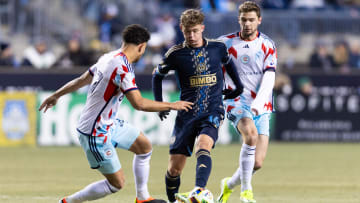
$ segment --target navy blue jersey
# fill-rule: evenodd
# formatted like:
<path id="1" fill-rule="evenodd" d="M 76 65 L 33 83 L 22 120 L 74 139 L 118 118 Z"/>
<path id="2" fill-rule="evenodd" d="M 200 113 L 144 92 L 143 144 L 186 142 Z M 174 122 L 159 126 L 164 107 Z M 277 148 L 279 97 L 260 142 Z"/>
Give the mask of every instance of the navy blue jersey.
<path id="1" fill-rule="evenodd" d="M 155 73 L 157 75 L 165 76 L 170 70 L 174 70 L 180 91 L 180 100 L 189 101 L 194 103 L 193 109 L 188 112 L 182 111 L 180 116 L 200 116 L 215 112 L 224 113 L 222 93 L 224 78 L 222 66 L 230 62 L 230 58 L 225 45 L 222 41 L 214 40 L 204 39 L 204 46 L 197 48 L 188 47 L 185 42 L 181 44 L 172 47 L 166 54 L 162 64 L 159 65 Z M 159 95 L 155 95 L 156 100 L 160 100 Z"/>

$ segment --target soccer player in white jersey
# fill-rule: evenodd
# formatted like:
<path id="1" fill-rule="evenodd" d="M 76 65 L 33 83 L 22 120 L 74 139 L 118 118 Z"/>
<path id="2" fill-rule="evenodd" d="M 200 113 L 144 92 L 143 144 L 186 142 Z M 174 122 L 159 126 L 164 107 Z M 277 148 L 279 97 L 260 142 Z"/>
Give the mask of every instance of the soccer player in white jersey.
<path id="1" fill-rule="evenodd" d="M 239 163 L 239 167 L 232 177 L 224 178 L 221 182 L 221 193 L 218 198 L 218 202 L 223 203 L 227 202 L 232 191 L 235 186 L 241 184 L 240 200 L 245 203 L 252 202 L 257 202 L 254 200 L 251 182 L 252 174 L 257 170 L 261 168 L 267 152 L 269 137 L 269 123 L 270 115 L 273 111 L 272 92 L 275 80 L 275 72 L 277 61 L 277 57 L 275 45 L 271 39 L 258 31 L 258 27 L 261 23 L 261 16 L 259 7 L 255 2 L 247 1 L 239 6 L 239 14 L 238 21 L 242 31 L 220 37 L 224 41 L 235 64 L 242 83 L 244 87 L 243 93 L 238 97 L 232 100 L 225 100 L 226 106 L 227 116 L 237 131 L 242 136 L 243 144 L 240 152 Z M 226 77 L 226 89 L 233 89 L 232 81 Z"/>
<path id="2" fill-rule="evenodd" d="M 74 91 L 86 85 L 91 84 L 89 89 L 86 103 L 81 115 L 77 130 L 79 134 L 79 141 L 85 153 L 91 168 L 99 170 L 105 177 L 105 179 L 92 183 L 83 189 L 71 195 L 60 200 L 59 203 L 77 203 L 99 199 L 118 191 L 124 186 L 124 176 L 122 168 L 115 149 L 117 147 L 131 151 L 135 154 L 133 162 L 133 172 L 135 177 L 136 191 L 136 196 L 135 203 L 165 203 L 165 201 L 152 198 L 149 193 L 147 185 L 150 165 L 149 164 L 152 151 L 152 147 L 150 142 L 141 132 L 125 121 L 116 118 L 117 110 L 125 95 L 133 107 L 138 110 L 144 111 L 189 110 L 192 104 L 191 102 L 180 101 L 172 103 L 164 102 L 159 102 L 143 98 L 136 85 L 134 71 L 131 63 L 138 61 L 145 51 L 147 43 L 150 37 L 148 31 L 140 25 L 129 25 L 124 30 L 122 34 L 123 38 L 123 43 L 121 48 L 103 55 L 91 68 L 79 77 L 69 82 L 55 92 L 42 103 L 39 110 L 44 109 L 44 113 L 49 108 L 53 107 L 61 96 Z"/>

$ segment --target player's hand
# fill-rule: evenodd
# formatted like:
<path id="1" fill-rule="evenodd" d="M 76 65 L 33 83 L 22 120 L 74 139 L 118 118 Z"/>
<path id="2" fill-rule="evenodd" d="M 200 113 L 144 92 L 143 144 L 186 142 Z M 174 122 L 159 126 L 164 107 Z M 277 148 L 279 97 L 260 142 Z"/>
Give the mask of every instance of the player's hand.
<path id="1" fill-rule="evenodd" d="M 185 110 L 187 112 L 191 109 L 192 109 L 193 102 L 192 104 L 192 102 L 184 101 L 178 101 L 173 103 L 172 102 L 172 106 L 171 109 L 174 110 Z"/>
<path id="2" fill-rule="evenodd" d="M 231 99 L 233 99 L 240 95 L 243 91 L 243 88 L 238 88 L 234 90 L 228 89 L 224 89 L 222 92 L 222 93 L 225 97 L 224 96 L 224 100 Z"/>
<path id="3" fill-rule="evenodd" d="M 56 105 L 58 98 L 53 95 L 52 95 L 46 99 L 45 100 L 40 106 L 38 110 L 41 111 L 44 109 L 44 113 L 50 108 Z"/>
<path id="4" fill-rule="evenodd" d="M 170 111 L 161 111 L 157 113 L 159 114 L 158 115 L 161 121 L 162 121 L 167 118 L 168 114 L 169 116 Z"/>

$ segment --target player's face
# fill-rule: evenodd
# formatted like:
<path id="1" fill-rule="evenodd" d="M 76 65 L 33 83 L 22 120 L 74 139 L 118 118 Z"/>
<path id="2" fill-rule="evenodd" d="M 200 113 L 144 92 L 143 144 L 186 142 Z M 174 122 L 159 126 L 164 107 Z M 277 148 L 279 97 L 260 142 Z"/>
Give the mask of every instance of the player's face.
<path id="1" fill-rule="evenodd" d="M 241 36 L 246 39 L 249 40 L 253 39 L 256 36 L 258 27 L 261 23 L 261 17 L 258 17 L 255 11 L 253 11 L 249 12 L 241 13 L 239 17 L 239 22 L 241 29 Z"/>
<path id="2" fill-rule="evenodd" d="M 198 24 L 198 25 L 187 27 L 181 26 L 182 31 L 185 39 L 186 43 L 192 47 L 201 47 L 203 44 L 203 38 L 202 34 L 204 30 L 205 26 L 201 24 Z"/>
<path id="3" fill-rule="evenodd" d="M 147 43 L 143 43 L 139 45 L 138 46 L 138 51 L 136 59 L 135 57 L 134 63 L 138 62 L 144 53 L 146 49 Z"/>

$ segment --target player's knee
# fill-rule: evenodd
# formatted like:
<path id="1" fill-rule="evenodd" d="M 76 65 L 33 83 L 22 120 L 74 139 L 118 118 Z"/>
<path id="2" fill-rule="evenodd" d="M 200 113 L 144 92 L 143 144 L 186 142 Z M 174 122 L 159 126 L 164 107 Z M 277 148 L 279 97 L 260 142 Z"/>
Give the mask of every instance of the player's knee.
<path id="1" fill-rule="evenodd" d="M 118 179 L 109 181 L 109 182 L 111 185 L 119 190 L 123 188 L 125 185 L 125 178 L 120 178 L 122 179 Z"/>
<path id="2" fill-rule="evenodd" d="M 252 146 L 256 145 L 258 138 L 256 135 L 250 134 L 251 135 L 245 136 L 245 143 Z"/>
<path id="3" fill-rule="evenodd" d="M 168 172 L 170 176 L 175 177 L 180 175 L 182 171 L 176 168 L 172 168 L 168 169 Z"/>
<path id="4" fill-rule="evenodd" d="M 140 134 L 135 142 L 131 148 L 131 152 L 132 151 L 137 154 L 146 154 L 152 151 L 152 145 L 149 139 L 141 132 L 140 133 Z"/>

